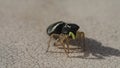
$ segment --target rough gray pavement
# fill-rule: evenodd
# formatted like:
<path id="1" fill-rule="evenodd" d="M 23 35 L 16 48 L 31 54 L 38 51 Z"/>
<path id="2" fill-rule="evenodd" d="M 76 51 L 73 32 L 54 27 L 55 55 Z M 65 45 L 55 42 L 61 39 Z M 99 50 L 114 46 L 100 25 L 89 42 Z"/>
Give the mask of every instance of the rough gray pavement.
<path id="1" fill-rule="evenodd" d="M 0 0 L 0 68 L 120 68 L 120 0 Z M 47 42 L 49 37 L 46 33 L 46 29 L 49 24 L 62 20 L 68 22 L 75 23 L 79 25 L 80 27 L 79 31 L 84 31 L 86 35 L 86 46 L 87 44 L 89 50 L 84 54 L 86 54 L 86 58 L 84 58 L 80 57 L 85 53 L 77 52 L 79 53 L 70 53 L 71 58 L 68 58 L 64 52 L 64 50 L 56 48 L 52 45 L 50 49 L 51 52 L 45 53 L 45 52 L 47 48 Z M 54 53 L 57 52 L 59 53 Z"/>

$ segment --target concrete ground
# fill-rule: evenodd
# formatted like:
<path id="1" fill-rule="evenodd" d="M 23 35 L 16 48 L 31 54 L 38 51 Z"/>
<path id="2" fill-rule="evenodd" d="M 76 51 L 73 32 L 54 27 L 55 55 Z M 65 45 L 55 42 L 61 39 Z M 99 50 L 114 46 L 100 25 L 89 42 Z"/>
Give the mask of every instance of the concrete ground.
<path id="1" fill-rule="evenodd" d="M 120 16 L 120 0 L 0 0 L 0 68 L 120 68 Z M 48 53 L 46 53 L 47 46 L 47 42 L 49 38 L 50 37 L 46 34 L 46 30 L 47 26 L 55 22 L 59 21 L 61 20 L 67 22 L 75 23 L 79 25 L 80 27 L 79 31 L 84 31 L 86 35 L 86 45 L 88 48 L 87 52 L 84 54 L 86 54 L 86 58 L 81 58 L 81 57 L 84 53 L 85 52 L 70 53 L 71 58 L 68 58 L 65 53 L 63 49 L 59 49 L 53 46 L 52 45 Z"/>

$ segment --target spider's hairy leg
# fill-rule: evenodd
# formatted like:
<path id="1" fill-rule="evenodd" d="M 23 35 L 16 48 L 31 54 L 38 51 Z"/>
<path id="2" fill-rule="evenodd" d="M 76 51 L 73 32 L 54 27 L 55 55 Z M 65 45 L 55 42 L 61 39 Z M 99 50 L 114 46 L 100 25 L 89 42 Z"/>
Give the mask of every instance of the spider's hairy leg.
<path id="1" fill-rule="evenodd" d="M 67 35 L 65 38 L 66 39 L 66 43 L 68 52 L 68 54 L 70 50 L 69 45 L 69 41 L 70 41 Z"/>
<path id="2" fill-rule="evenodd" d="M 79 32 L 80 36 L 80 40 L 82 44 L 83 51 L 87 50 L 86 49 L 85 40 L 85 33 L 83 32 Z"/>
<path id="3" fill-rule="evenodd" d="M 68 53 L 70 53 L 70 48 L 68 43 L 66 42 Z"/>
<path id="4" fill-rule="evenodd" d="M 54 36 L 58 36 L 58 34 L 52 34 L 51 33 L 50 38 L 48 42 L 48 46 L 46 51 L 47 53 L 50 47 L 50 43 L 52 38 L 54 38 Z"/>
<path id="5" fill-rule="evenodd" d="M 68 53 L 65 47 L 65 43 L 62 41 L 59 42 L 62 44 L 62 45 L 67 56 L 68 57 L 69 57 Z"/>
<path id="6" fill-rule="evenodd" d="M 67 35 L 62 34 L 61 33 L 59 37 L 60 41 L 61 46 L 62 45 L 65 52 L 68 57 L 69 57 L 68 53 L 65 46 L 66 45 Z M 67 47 L 68 49 L 68 44 Z"/>

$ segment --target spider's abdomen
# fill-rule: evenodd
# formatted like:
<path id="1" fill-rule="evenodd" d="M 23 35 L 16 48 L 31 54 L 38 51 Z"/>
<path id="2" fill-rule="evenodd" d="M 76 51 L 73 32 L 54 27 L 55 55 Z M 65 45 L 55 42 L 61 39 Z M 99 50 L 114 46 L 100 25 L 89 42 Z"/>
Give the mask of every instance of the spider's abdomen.
<path id="1" fill-rule="evenodd" d="M 64 28 L 65 23 L 63 21 L 59 21 L 59 22 L 54 23 L 49 26 L 48 25 L 47 32 L 48 35 L 55 34 L 60 34 L 62 30 L 63 26 Z"/>

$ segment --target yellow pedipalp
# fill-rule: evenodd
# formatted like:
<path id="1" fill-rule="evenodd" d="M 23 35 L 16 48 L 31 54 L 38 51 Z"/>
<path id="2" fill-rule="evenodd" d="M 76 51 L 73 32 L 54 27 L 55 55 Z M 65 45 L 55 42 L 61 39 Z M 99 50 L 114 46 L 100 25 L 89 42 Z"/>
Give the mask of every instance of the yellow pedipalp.
<path id="1" fill-rule="evenodd" d="M 74 39 L 76 38 L 74 33 L 73 32 L 69 32 L 69 36 L 73 37 L 71 38 Z"/>

